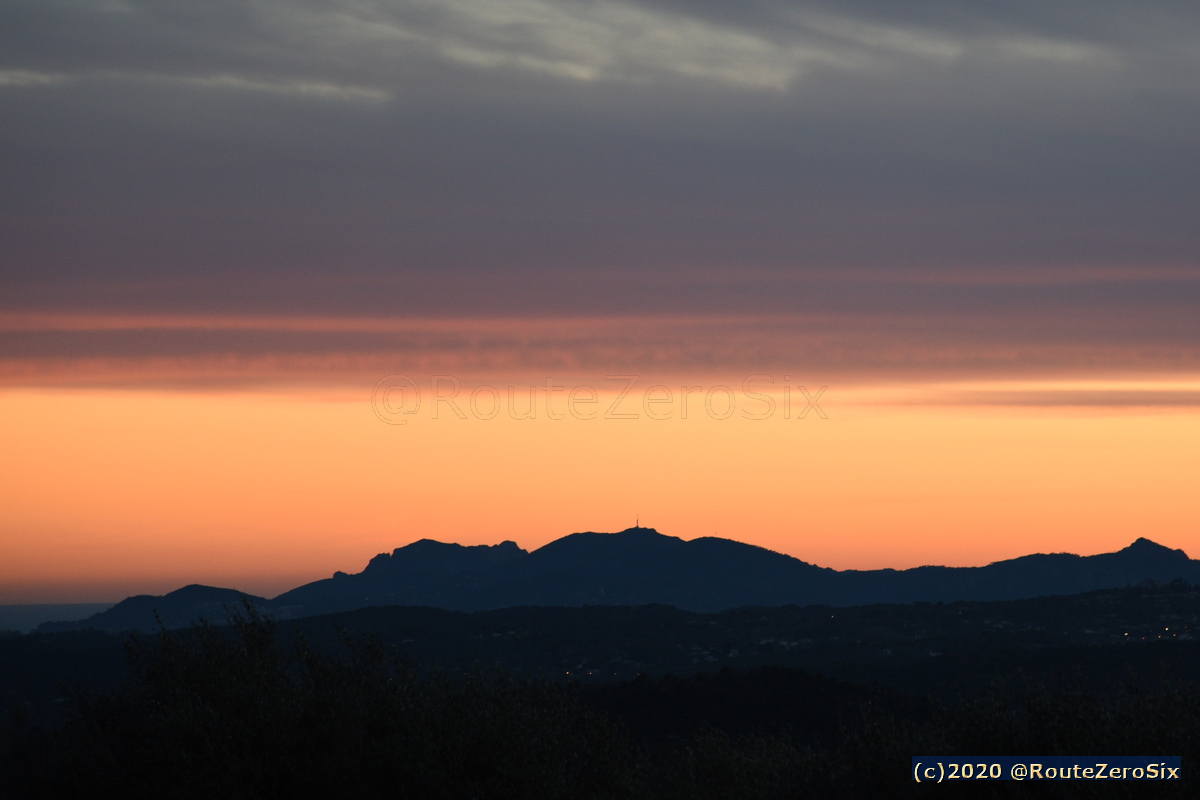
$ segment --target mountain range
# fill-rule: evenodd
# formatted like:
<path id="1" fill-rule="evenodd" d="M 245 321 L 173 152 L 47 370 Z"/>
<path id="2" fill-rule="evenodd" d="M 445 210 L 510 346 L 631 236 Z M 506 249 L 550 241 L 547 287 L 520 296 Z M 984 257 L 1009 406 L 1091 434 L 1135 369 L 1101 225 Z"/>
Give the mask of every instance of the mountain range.
<path id="1" fill-rule="evenodd" d="M 338 573 L 268 599 L 221 588 L 191 585 L 162 596 L 138 595 L 82 621 L 43 623 L 39 632 L 83 629 L 140 630 L 185 626 L 201 618 L 218 622 L 244 600 L 282 620 L 384 605 L 422 606 L 469 611 L 525 606 L 635 605 L 662 604 L 702 613 L 749 606 L 821 605 L 836 606 L 969 600 L 1012 600 L 1178 580 L 1200 584 L 1200 560 L 1192 560 L 1183 552 L 1140 538 L 1118 552 L 1084 556 L 1062 553 L 1028 555 L 979 567 L 926 566 L 903 570 L 832 570 L 746 543 L 709 536 L 685 541 L 641 526 L 614 533 L 574 533 L 529 552 L 509 540 L 496 545 L 467 546 L 424 539 L 372 558 L 362 573 Z"/>

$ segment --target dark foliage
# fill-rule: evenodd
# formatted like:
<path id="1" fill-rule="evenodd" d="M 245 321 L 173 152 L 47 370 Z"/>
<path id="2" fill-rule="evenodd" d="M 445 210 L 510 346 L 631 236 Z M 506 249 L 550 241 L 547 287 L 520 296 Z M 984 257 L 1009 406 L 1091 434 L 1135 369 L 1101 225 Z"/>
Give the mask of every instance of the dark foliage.
<path id="1" fill-rule="evenodd" d="M 130 680 L 120 689 L 77 694 L 66 703 L 67 723 L 50 729 L 12 723 L 0 730 L 2 797 L 241 798 L 350 797 L 427 798 L 899 798 L 951 787 L 916 786 L 907 772 L 911 755 L 1182 755 L 1186 769 L 1200 758 L 1200 683 L 1174 677 L 1102 686 L 1076 678 L 1048 684 L 1013 678 L 962 702 L 946 705 L 788 670 L 725 671 L 717 675 L 654 679 L 594 687 L 512 679 L 497 671 L 420 672 L 409 660 L 369 639 L 346 637 L 337 652 L 311 649 L 302 638 L 282 647 L 275 627 L 249 607 L 226 628 L 204 625 L 129 641 Z M 1146 795 L 1147 787 L 1117 782 L 1034 785 L 997 782 L 970 786 L 971 797 L 1118 797 Z M 1155 796 L 1187 796 L 1183 783 L 1154 786 Z M 787 713 L 767 714 L 772 701 Z"/>
<path id="2" fill-rule="evenodd" d="M 33 797 L 211 798 L 338 797 L 505 798 L 626 796 L 629 750 L 617 729 L 601 715 L 574 704 L 565 687 L 511 679 L 494 672 L 419 677 L 410 662 L 367 641 L 348 642 L 342 658 L 317 655 L 300 640 L 291 648 L 280 647 L 272 625 L 249 608 L 226 629 L 204 624 L 184 632 L 161 631 L 152 641 L 132 639 L 129 648 L 133 679 L 119 691 L 76 696 L 69 705 L 70 721 L 55 732 L 29 733 L 10 747 L 10 791 Z"/>

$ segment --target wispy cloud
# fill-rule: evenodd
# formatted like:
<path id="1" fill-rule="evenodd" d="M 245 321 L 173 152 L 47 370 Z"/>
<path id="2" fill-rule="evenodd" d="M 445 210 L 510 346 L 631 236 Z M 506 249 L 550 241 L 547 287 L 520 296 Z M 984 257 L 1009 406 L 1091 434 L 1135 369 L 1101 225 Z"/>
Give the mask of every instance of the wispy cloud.
<path id="1" fill-rule="evenodd" d="M 673 0 L 335 0 L 331 2 L 131 0 L 101 4 L 47 1 L 0 5 L 0 203 L 0 257 L 6 309 L 144 315 L 348 318 L 821 314 L 841 320 L 828 348 L 858 365 L 967 363 L 958 342 L 976 342 L 979 364 L 1012 363 L 1191 368 L 1198 275 L 1196 104 L 1200 12 L 1188 7 L 1096 1 L 1086 16 L 1042 4 L 949 5 L 939 2 L 680 3 Z M 891 315 L 906 318 L 872 354 L 872 324 Z M 915 340 L 906 355 L 889 344 Z"/>
<path id="2" fill-rule="evenodd" d="M 635 372 L 662 376 L 725 375 L 760 371 L 780 375 L 802 371 L 825 382 L 876 383 L 905 379 L 922 385 L 984 378 L 1006 381 L 1002 386 L 953 384 L 898 400 L 926 405 L 1191 405 L 1199 390 L 1192 386 L 1181 392 L 1179 383 L 1200 372 L 1200 347 L 1151 342 L 1118 329 L 1081 331 L 1018 319 L 982 330 L 973 315 L 932 319 L 898 315 L 805 314 L 503 318 L 415 318 L 50 315 L 13 314 L 0 316 L 0 386 L 106 385 L 153 386 L 182 382 L 194 387 L 253 386 L 299 383 L 358 385 L 391 373 L 478 376 L 500 379 L 551 374 L 599 376 Z M 1176 376 L 1162 385 L 1014 384 L 1014 380 L 1097 377 L 1116 373 L 1134 376 L 1155 374 Z"/>
<path id="3" fill-rule="evenodd" d="M 87 60 L 55 51 L 51 40 L 39 59 L 75 64 L 70 74 L 91 69 L 133 75 L 157 72 L 202 81 L 206 75 L 191 73 L 207 37 L 223 27 L 229 41 L 207 51 L 205 60 L 223 76 L 237 78 L 221 84 L 229 89 L 266 86 L 342 85 L 334 76 L 352 75 L 370 91 L 388 91 L 407 84 L 421 62 L 440 61 L 476 69 L 533 73 L 570 82 L 646 83 L 667 79 L 753 90 L 786 90 L 810 72 L 891 73 L 907 60 L 949 66 L 969 59 L 1036 62 L 1045 70 L 1057 65 L 1121 63 L 1120 48 L 1075 37 L 1026 30 L 1020 20 L 970 22 L 971 14 L 951 18 L 957 26 L 938 18 L 878 18 L 867 7 L 769 4 L 719 16 L 684 6 L 611 0 L 396 0 L 345 0 L 321 5 L 289 2 L 217 3 L 203 9 L 132 1 L 95 7 L 61 6 L 56 11 L 95 56 Z M 165 34 L 182 45 L 174 57 L 153 41 Z M 140 62 L 140 69 L 115 69 L 117 65 Z M 35 76 L 35 71 L 17 69 L 8 74 Z"/>
<path id="4" fill-rule="evenodd" d="M 1109 380 L 1105 386 L 1083 384 L 1065 385 L 1051 381 L 1039 385 L 1017 382 L 1010 386 L 995 386 L 984 388 L 943 387 L 931 392 L 926 389 L 912 390 L 901 404 L 940 406 L 958 406 L 1105 409 L 1152 408 L 1185 410 L 1200 407 L 1200 388 L 1193 378 L 1167 382 L 1128 381 L 1124 385 Z"/>
<path id="5" fill-rule="evenodd" d="M 1126 390 L 1089 390 L 1004 391 L 966 393 L 945 399 L 955 405 L 1066 407 L 1095 407 L 1114 408 L 1137 407 L 1160 407 L 1193 408 L 1200 407 L 1200 390 L 1148 390 L 1130 389 Z"/>
<path id="6" fill-rule="evenodd" d="M 24 88 L 86 83 L 106 82 L 167 85 L 221 91 L 256 92 L 350 101 L 385 102 L 391 97 L 389 91 L 368 87 L 337 84 L 315 80 L 257 78 L 233 74 L 178 75 L 144 72 L 89 72 L 76 74 L 54 73 L 39 73 L 21 70 L 0 71 L 0 87 Z"/>
<path id="7" fill-rule="evenodd" d="M 69 76 L 62 74 L 41 72 L 19 69 L 11 69 L 7 70 L 0 70 L 0 87 L 24 88 L 29 87 L 49 86 L 63 83 L 69 80 Z"/>
<path id="8" fill-rule="evenodd" d="M 112 79 L 125 79 L 137 81 L 160 82 L 192 86 L 204 89 L 262 92 L 286 95 L 295 95 L 327 99 L 378 102 L 388 101 L 390 93 L 384 90 L 368 87 L 335 84 L 326 82 L 297 79 L 289 80 L 264 80 L 229 74 L 194 76 L 130 75 L 111 74 L 104 77 Z"/>

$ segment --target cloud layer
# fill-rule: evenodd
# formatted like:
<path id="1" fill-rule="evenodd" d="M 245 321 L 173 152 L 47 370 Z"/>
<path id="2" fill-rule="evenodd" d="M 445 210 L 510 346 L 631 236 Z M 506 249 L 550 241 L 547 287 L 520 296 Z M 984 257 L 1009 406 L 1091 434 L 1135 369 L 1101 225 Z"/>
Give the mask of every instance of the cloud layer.
<path id="1" fill-rule="evenodd" d="M 819 316 L 829 338 L 806 354 L 817 362 L 883 370 L 935 363 L 957 368 L 1178 371 L 1195 370 L 1200 143 L 1200 10 L 1169 3 L 1060 5 L 1037 3 L 723 3 L 410 0 L 403 2 L 39 2 L 0 3 L 0 304 L 5 312 L 150 316 L 493 319 Z M 6 335 L 4 363 L 35 373 L 43 359 L 278 355 L 335 351 L 367 359 L 383 345 L 345 333 L 297 334 L 96 334 L 86 339 L 45 330 Z M 722 361 L 708 343 L 690 356 L 656 333 L 652 349 L 691 362 Z M 570 358 L 582 363 L 608 339 L 578 343 Z M 746 344 L 727 359 L 755 362 L 766 346 Z"/>

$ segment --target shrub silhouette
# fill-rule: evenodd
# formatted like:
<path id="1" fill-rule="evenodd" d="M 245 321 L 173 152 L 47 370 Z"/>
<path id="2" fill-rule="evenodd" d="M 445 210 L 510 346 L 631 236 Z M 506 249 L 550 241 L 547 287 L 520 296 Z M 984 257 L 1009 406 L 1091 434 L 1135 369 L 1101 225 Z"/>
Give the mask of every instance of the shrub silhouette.
<path id="1" fill-rule="evenodd" d="M 419 677 L 411 662 L 368 641 L 348 641 L 340 657 L 315 653 L 299 640 L 290 649 L 278 645 L 273 624 L 249 607 L 224 628 L 203 624 L 179 633 L 163 629 L 153 640 L 133 639 L 128 646 L 132 678 L 120 691 L 74 697 L 67 725 L 24 747 L 25 781 L 15 789 L 30 796 L 156 798 L 372 797 L 596 798 L 628 794 L 620 782 L 629 776 L 628 749 L 619 730 L 604 717 L 579 706 L 565 687 L 511 679 L 494 672 Z"/>
<path id="2" fill-rule="evenodd" d="M 273 623 L 248 606 L 224 628 L 205 624 L 128 641 L 129 680 L 118 690 L 75 695 L 66 705 L 67 722 L 54 730 L 0 728 L 0 797 L 241 798 L 620 798 L 665 800 L 908 797 L 929 789 L 912 782 L 907 769 L 912 755 L 1181 755 L 1187 764 L 1200 757 L 1200 685 L 1190 679 L 1096 689 L 1079 678 L 1052 687 L 1009 680 L 967 702 L 909 714 L 903 705 L 847 707 L 840 730 L 820 739 L 780 729 L 736 734 L 700 723 L 683 735 L 633 738 L 611 717 L 583 703 L 576 689 L 480 669 L 463 674 L 421 673 L 411 661 L 371 640 L 344 638 L 337 652 L 315 651 L 303 639 L 281 646 Z M 1121 797 L 1140 793 L 1133 783 L 1055 784 L 1053 797 Z M 971 797 L 1037 796 L 1039 790 L 1010 782 L 974 783 Z M 655 692 L 678 696 L 682 683 L 712 680 L 698 678 L 640 681 L 636 693 L 653 701 Z M 730 679 L 727 684 L 750 698 L 761 688 Z M 1156 792 L 1185 796 L 1182 782 Z"/>

